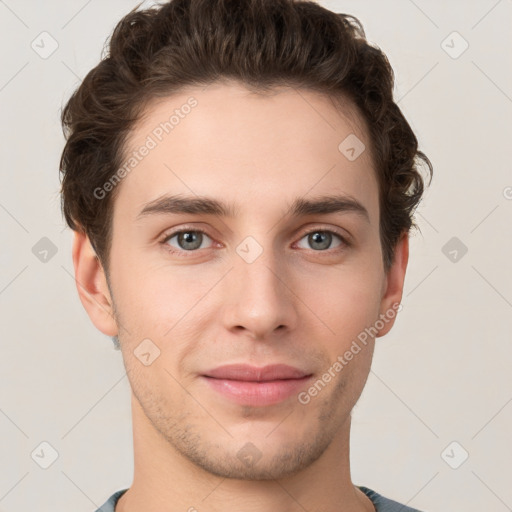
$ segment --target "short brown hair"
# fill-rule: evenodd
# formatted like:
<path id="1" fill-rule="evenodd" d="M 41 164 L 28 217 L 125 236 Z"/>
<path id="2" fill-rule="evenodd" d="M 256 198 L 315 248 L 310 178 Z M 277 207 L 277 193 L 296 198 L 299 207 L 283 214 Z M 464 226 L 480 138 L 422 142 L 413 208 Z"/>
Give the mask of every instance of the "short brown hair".
<path id="1" fill-rule="evenodd" d="M 121 166 L 127 137 L 151 99 L 172 94 L 187 86 L 207 85 L 222 79 L 234 79 L 250 88 L 264 92 L 278 86 L 303 88 L 324 93 L 341 104 L 341 99 L 350 100 L 364 121 L 370 137 L 371 151 L 379 185 L 380 203 L 380 230 L 384 267 L 389 270 L 397 242 L 413 225 L 413 213 L 423 194 L 424 181 L 416 165 L 421 161 L 427 165 L 431 178 L 432 165 L 424 153 L 418 150 L 417 138 L 393 98 L 394 73 L 384 53 L 367 41 L 361 22 L 351 15 L 335 13 L 312 1 L 288 0 L 172 0 L 162 5 L 139 11 L 140 3 L 118 23 L 111 36 L 105 57 L 87 75 L 63 109 L 61 119 L 67 141 L 60 160 L 62 209 L 69 228 L 87 233 L 108 277 L 114 200 L 120 187 L 116 187 L 105 199 L 98 200 L 93 192 L 111 178 Z"/>

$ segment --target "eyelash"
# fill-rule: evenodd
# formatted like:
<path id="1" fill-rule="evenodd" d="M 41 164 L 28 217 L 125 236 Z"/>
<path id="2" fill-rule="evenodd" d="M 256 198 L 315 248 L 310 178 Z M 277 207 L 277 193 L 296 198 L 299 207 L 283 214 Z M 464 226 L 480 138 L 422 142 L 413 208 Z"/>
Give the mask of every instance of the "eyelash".
<path id="1" fill-rule="evenodd" d="M 177 254 L 190 253 L 183 257 L 190 257 L 201 250 L 197 249 L 188 251 L 175 249 L 168 245 L 167 242 L 175 236 L 185 232 L 194 232 L 201 233 L 212 239 L 205 230 L 199 228 L 185 227 L 167 234 L 160 243 L 164 246 L 167 251 L 172 254 Z M 351 247 L 351 243 L 346 238 L 336 231 L 328 229 L 315 228 L 301 234 L 300 241 L 307 235 L 318 232 L 323 233 L 330 233 L 340 238 L 341 244 L 338 248 L 317 251 L 311 250 L 317 253 L 329 253 L 332 251 L 337 252 L 342 251 L 347 248 Z"/>

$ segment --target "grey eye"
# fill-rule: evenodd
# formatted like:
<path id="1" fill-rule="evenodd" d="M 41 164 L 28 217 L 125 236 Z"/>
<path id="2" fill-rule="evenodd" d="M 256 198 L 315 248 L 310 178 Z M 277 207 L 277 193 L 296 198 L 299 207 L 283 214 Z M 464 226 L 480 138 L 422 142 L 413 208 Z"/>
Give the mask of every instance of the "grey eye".
<path id="1" fill-rule="evenodd" d="M 165 242 L 169 242 L 173 239 L 176 238 L 178 245 L 168 244 L 179 250 L 189 251 L 193 251 L 201 248 L 202 243 L 205 237 L 209 239 L 209 238 L 204 232 L 197 230 L 183 230 L 169 236 Z"/>
<path id="2" fill-rule="evenodd" d="M 322 230 L 317 230 L 309 233 L 304 236 L 301 240 L 306 239 L 311 248 L 321 251 L 331 248 L 331 244 L 333 240 L 333 236 L 343 242 L 340 236 L 330 231 Z M 343 243 L 339 243 L 339 247 Z"/>

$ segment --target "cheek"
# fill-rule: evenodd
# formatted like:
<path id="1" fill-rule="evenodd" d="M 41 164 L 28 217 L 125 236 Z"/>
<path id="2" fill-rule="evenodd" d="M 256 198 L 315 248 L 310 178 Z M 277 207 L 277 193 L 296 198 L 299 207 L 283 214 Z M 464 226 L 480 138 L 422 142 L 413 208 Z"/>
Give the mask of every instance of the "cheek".
<path id="1" fill-rule="evenodd" d="M 347 268 L 330 273 L 321 278 L 307 281 L 303 287 L 304 302 L 309 305 L 322 321 L 334 331 L 336 336 L 345 339 L 358 334 L 363 329 L 376 320 L 379 312 L 381 283 L 378 273 L 369 269 L 365 272 Z"/>
<path id="2" fill-rule="evenodd" d="M 127 325 L 127 329 L 145 337 L 154 336 L 164 342 L 173 336 L 182 339 L 188 338 L 209 319 L 213 321 L 218 318 L 212 308 L 222 308 L 218 297 L 231 296 L 229 288 L 232 284 L 232 276 L 226 276 L 222 283 L 218 280 L 229 268 L 229 262 L 204 262 L 196 264 L 173 264 L 150 261 L 137 251 L 126 251 L 125 257 L 121 257 L 122 251 L 118 245 L 118 250 L 112 252 L 115 260 L 113 280 L 116 284 L 115 295 L 120 317 Z M 382 277 L 374 259 L 369 258 L 368 251 L 361 251 L 352 259 L 338 265 L 318 265 L 297 261 L 285 266 L 281 277 L 293 293 L 287 294 L 284 290 L 281 299 L 292 303 L 300 317 L 299 323 L 308 329 L 324 329 L 324 335 L 332 334 L 337 340 L 351 338 L 377 319 L 379 309 Z M 316 323 L 319 328 L 312 327 Z"/>
<path id="3" fill-rule="evenodd" d="M 120 311 L 128 315 L 128 321 L 154 328 L 156 323 L 164 322 L 168 329 L 176 321 L 184 315 L 197 303 L 211 285 L 202 278 L 198 279 L 197 270 L 186 266 L 152 268 L 143 270 L 143 266 L 132 265 L 118 266 L 116 293 Z"/>
<path id="4" fill-rule="evenodd" d="M 198 345 L 207 335 L 206 328 L 214 316 L 204 309 L 208 307 L 208 292 L 218 280 L 218 273 L 202 273 L 199 277 L 198 270 L 191 266 L 172 267 L 168 266 L 137 273 L 137 268 L 123 276 L 119 273 L 120 280 L 116 291 L 120 299 L 118 305 L 120 320 L 130 333 L 125 335 L 127 350 L 134 352 L 142 341 L 149 338 L 157 347 L 160 352 L 158 358 L 152 365 L 157 372 L 161 364 L 173 374 L 182 372 L 187 362 L 197 354 Z M 133 363 L 137 366 L 137 360 Z"/>

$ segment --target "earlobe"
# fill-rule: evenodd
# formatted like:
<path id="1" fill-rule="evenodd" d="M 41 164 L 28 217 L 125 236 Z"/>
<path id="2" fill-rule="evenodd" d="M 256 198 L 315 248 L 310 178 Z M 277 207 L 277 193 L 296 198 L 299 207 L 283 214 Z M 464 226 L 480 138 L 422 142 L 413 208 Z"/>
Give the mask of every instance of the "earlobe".
<path id="1" fill-rule="evenodd" d="M 401 237 L 395 248 L 394 260 L 387 274 L 386 285 L 381 301 L 380 318 L 386 320 L 382 322 L 384 325 L 379 331 L 376 337 L 381 337 L 388 333 L 391 329 L 394 323 L 397 313 L 401 308 L 400 304 L 402 297 L 405 277 L 409 254 L 409 240 L 408 233 L 404 233 Z"/>
<path id="2" fill-rule="evenodd" d="M 94 250 L 87 235 L 78 231 L 74 231 L 74 236 L 72 254 L 75 273 L 75 280 L 79 297 L 88 315 L 96 328 L 106 335 L 113 336 L 118 334 L 118 330 L 113 313 L 113 305 L 105 274 L 99 259 Z"/>

